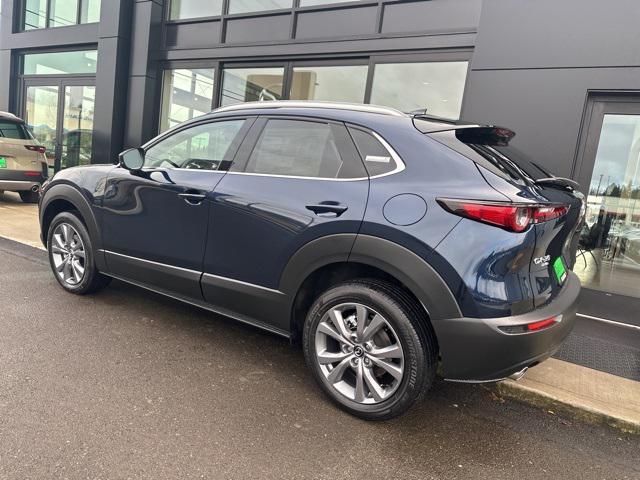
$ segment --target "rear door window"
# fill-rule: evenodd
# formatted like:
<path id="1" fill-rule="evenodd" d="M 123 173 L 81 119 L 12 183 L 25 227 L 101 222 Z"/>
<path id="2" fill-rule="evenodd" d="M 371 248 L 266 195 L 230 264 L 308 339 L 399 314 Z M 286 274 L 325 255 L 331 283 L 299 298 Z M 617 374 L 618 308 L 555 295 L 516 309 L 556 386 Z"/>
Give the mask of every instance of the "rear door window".
<path id="1" fill-rule="evenodd" d="M 29 140 L 33 138 L 30 133 L 27 129 L 24 124 L 21 123 L 3 120 L 0 120 L 0 138 L 7 138 L 23 140 Z"/>
<path id="2" fill-rule="evenodd" d="M 344 126 L 317 121 L 285 119 L 268 119 L 248 160 L 245 172 L 249 173 L 331 179 L 338 178 L 360 178 L 366 176 L 359 160 L 345 151 L 346 130 Z"/>

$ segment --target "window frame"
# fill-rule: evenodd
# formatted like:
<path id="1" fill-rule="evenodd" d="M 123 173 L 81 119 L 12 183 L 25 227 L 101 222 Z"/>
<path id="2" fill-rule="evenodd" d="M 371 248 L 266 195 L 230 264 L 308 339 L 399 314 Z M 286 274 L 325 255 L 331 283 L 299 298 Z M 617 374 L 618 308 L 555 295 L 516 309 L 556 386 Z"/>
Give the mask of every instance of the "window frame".
<path id="1" fill-rule="evenodd" d="M 369 58 L 360 56 L 360 57 L 336 59 L 321 59 L 317 60 L 307 59 L 288 62 L 286 69 L 285 76 L 286 100 L 290 99 L 291 89 L 293 85 L 294 68 L 307 68 L 340 67 L 346 66 L 349 67 L 363 66 L 367 67 L 365 78 L 365 88 L 363 92 L 363 103 L 368 104 L 367 89 L 369 82 L 370 71 Z"/>
<path id="2" fill-rule="evenodd" d="M 257 116 L 247 115 L 232 115 L 223 117 L 199 119 L 182 123 L 164 132 L 148 142 L 141 147 L 146 158 L 147 151 L 177 134 L 189 129 L 198 127 L 202 125 L 231 121 L 244 120 L 245 122 L 231 143 L 227 152 L 230 160 L 221 160 L 221 168 L 216 170 L 212 170 L 192 169 L 180 167 L 164 166 L 143 166 L 141 170 L 147 172 L 175 170 L 205 173 L 227 173 L 234 165 L 240 149 L 247 135 L 252 128 L 256 120 Z M 226 168 L 222 168 L 222 164 L 226 164 Z"/>
<path id="3" fill-rule="evenodd" d="M 171 127 L 161 133 L 163 110 L 163 103 L 167 85 L 166 85 L 165 81 L 167 77 L 167 72 L 173 72 L 179 70 L 196 70 L 213 69 L 214 72 L 212 89 L 213 93 L 210 107 L 210 111 L 214 109 L 215 102 L 217 101 L 218 90 L 219 68 L 220 64 L 216 62 L 215 66 L 210 66 L 210 62 L 205 65 L 207 66 L 192 66 L 193 62 L 189 67 L 185 64 L 169 68 L 162 68 L 160 71 L 161 84 L 159 89 L 160 91 L 159 101 L 157 105 L 157 132 L 163 134 L 171 129 Z M 185 121 L 186 122 L 193 120 L 193 118 Z"/>
<path id="4" fill-rule="evenodd" d="M 366 168 L 361 160 L 356 147 L 348 132 L 345 124 L 340 121 L 314 116 L 307 116 L 285 115 L 268 114 L 266 115 L 260 115 L 253 125 L 248 135 L 246 136 L 240 149 L 236 156 L 233 168 L 228 171 L 229 174 L 292 179 L 328 181 L 356 181 L 369 180 Z M 248 165 L 250 158 L 260 139 L 263 131 L 265 127 L 270 120 L 279 120 L 300 121 L 304 122 L 325 124 L 340 129 L 342 138 L 336 138 L 336 146 L 341 159 L 344 162 L 350 161 L 348 155 L 347 148 L 352 148 L 354 155 L 352 161 L 360 161 L 360 166 L 364 175 L 363 177 L 343 178 L 332 178 L 311 176 L 289 175 L 247 172 Z"/>
<path id="5" fill-rule="evenodd" d="M 100 19 L 96 22 L 89 22 L 81 23 L 82 15 L 83 0 L 77 0 L 76 19 L 75 24 L 67 25 L 51 26 L 50 17 L 52 2 L 54 0 L 46 0 L 45 13 L 45 27 L 26 29 L 26 19 L 27 13 L 26 9 L 27 5 L 27 0 L 19 0 L 18 5 L 19 10 L 18 23 L 17 27 L 19 32 L 26 32 L 42 30 L 53 28 L 60 28 L 71 27 L 81 25 L 96 24 L 100 22 Z M 101 0 L 100 7 L 100 13 L 102 13 L 103 2 L 108 0 Z"/>
<path id="6" fill-rule="evenodd" d="M 469 83 L 469 75 L 471 71 L 471 61 L 473 49 L 462 49 L 450 52 L 442 51 L 438 51 L 421 53 L 378 55 L 371 55 L 370 59 L 365 99 L 365 103 L 371 104 L 372 93 L 375 71 L 375 66 L 383 64 L 397 64 L 406 63 L 410 64 L 431 63 L 460 62 L 467 62 L 467 69 L 465 77 L 465 85 L 462 94 L 460 112 L 464 111 L 466 94 Z"/>
<path id="7" fill-rule="evenodd" d="M 291 69 L 290 62 L 284 61 L 273 61 L 269 62 L 219 62 L 219 82 L 214 97 L 213 109 L 222 107 L 222 93 L 224 78 L 224 74 L 227 69 L 243 69 L 276 68 L 283 68 L 283 76 L 281 101 L 282 100 L 288 99 L 289 95 L 287 89 L 290 82 Z"/>
<path id="8" fill-rule="evenodd" d="M 166 60 L 160 66 L 161 76 L 166 70 L 183 69 L 214 68 L 215 72 L 213 98 L 210 109 L 214 110 L 221 106 L 223 71 L 228 68 L 284 68 L 282 100 L 290 99 L 290 93 L 293 77 L 293 68 L 300 67 L 351 66 L 368 65 L 363 104 L 371 104 L 371 97 L 375 68 L 376 64 L 404 63 L 454 62 L 467 61 L 467 81 L 471 67 L 472 48 L 457 48 L 449 51 L 441 49 L 408 53 L 395 53 L 363 52 L 351 57 L 343 55 L 334 57 L 321 56 L 295 59 L 290 57 L 265 61 L 237 61 L 196 59 L 192 60 Z M 160 107 L 162 100 L 162 86 L 156 90 L 156 133 L 159 132 L 160 120 Z M 466 81 L 461 106 L 461 112 L 465 109 L 466 91 L 470 82 Z M 315 6 L 303 8 L 315 9 L 320 8 Z M 343 4 L 338 4 L 333 8 L 340 8 Z M 189 22 L 186 20 L 177 22 Z"/>

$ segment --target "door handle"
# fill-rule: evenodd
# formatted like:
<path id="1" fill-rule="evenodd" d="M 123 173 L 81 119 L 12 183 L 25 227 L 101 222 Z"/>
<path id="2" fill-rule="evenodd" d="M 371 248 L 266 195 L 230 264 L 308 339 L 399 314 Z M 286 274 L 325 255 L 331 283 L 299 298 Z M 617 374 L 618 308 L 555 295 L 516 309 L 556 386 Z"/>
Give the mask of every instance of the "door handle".
<path id="1" fill-rule="evenodd" d="M 178 194 L 178 196 L 184 199 L 186 203 L 190 204 L 191 205 L 197 205 L 201 204 L 206 197 L 206 195 L 205 194 L 197 193 L 192 193 L 186 192 L 188 193 L 182 193 Z"/>
<path id="2" fill-rule="evenodd" d="M 342 215 L 349 208 L 336 202 L 322 202 L 319 204 L 307 205 L 305 208 L 313 212 L 318 216 L 323 217 L 338 217 Z"/>

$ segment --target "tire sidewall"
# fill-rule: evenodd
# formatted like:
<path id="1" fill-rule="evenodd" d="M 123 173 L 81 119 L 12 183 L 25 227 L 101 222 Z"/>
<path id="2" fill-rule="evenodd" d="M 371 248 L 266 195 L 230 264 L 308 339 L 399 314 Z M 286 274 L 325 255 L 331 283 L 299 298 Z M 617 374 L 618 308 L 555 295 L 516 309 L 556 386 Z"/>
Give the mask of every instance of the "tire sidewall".
<path id="1" fill-rule="evenodd" d="M 410 319 L 400 303 L 385 293 L 363 284 L 346 284 L 331 289 L 321 295 L 312 306 L 307 316 L 303 334 L 303 346 L 306 362 L 323 390 L 340 406 L 361 417 L 372 419 L 393 416 L 406 410 L 426 389 L 435 370 L 435 365 L 430 365 L 424 346 L 417 329 L 413 327 Z M 316 359 L 315 340 L 317 326 L 328 310 L 342 303 L 361 303 L 374 310 L 385 318 L 393 328 L 403 349 L 404 357 L 404 376 L 398 388 L 390 398 L 379 403 L 370 405 L 360 404 L 349 399 L 333 388 L 325 378 Z"/>
<path id="2" fill-rule="evenodd" d="M 93 246 L 88 231 L 80 219 L 74 214 L 70 212 L 64 212 L 57 215 L 51 223 L 47 235 L 47 247 L 49 262 L 55 278 L 62 287 L 69 292 L 79 294 L 85 293 L 91 288 L 96 271 Z M 58 226 L 63 223 L 71 224 L 79 234 L 84 245 L 85 253 L 85 274 L 81 282 L 76 285 L 68 284 L 57 274 L 53 260 L 52 245 L 53 233 Z"/>

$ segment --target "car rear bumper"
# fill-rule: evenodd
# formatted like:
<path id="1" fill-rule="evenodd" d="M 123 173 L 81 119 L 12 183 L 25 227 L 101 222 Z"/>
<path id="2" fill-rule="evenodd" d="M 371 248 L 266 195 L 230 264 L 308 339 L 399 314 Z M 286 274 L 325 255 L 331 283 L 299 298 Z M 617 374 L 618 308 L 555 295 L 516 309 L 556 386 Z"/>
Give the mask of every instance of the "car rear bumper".
<path id="1" fill-rule="evenodd" d="M 577 300 L 580 289 L 580 281 L 573 272 L 569 272 L 563 290 L 549 304 L 523 315 L 489 319 L 469 318 L 461 318 L 438 321 L 434 326 L 438 339 L 441 353 L 443 374 L 447 380 L 465 382 L 488 382 L 501 380 L 536 364 L 551 356 L 559 347 L 572 330 L 576 316 Z M 507 333 L 500 328 L 530 324 L 561 315 L 560 321 L 545 329 L 523 333 Z"/>
<path id="2" fill-rule="evenodd" d="M 34 181 L 33 180 L 29 181 L 7 180 L 0 180 L 0 191 L 36 191 L 41 186 L 42 182 Z"/>
<path id="3" fill-rule="evenodd" d="M 17 170 L 0 170 L 0 190 L 13 191 L 27 191 L 32 190 L 35 188 L 39 188 L 44 182 L 46 178 L 43 174 L 35 175 L 39 172 L 30 172 L 30 175 L 23 171 Z"/>

